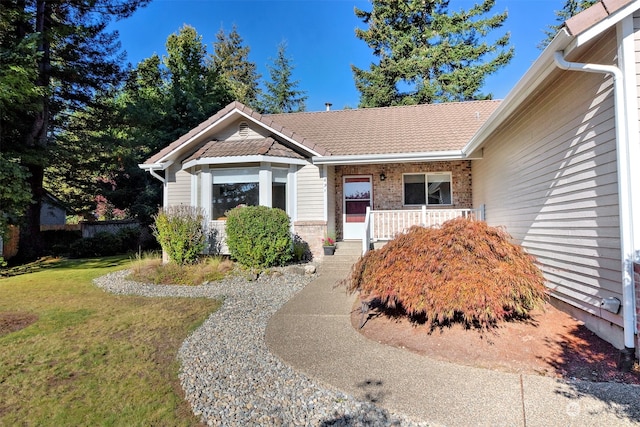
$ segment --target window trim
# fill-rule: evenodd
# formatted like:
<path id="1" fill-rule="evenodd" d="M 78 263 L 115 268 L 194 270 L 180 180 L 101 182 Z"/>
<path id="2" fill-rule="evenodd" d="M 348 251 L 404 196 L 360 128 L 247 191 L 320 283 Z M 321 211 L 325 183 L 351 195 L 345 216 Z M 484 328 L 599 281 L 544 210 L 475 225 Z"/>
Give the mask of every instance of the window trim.
<path id="1" fill-rule="evenodd" d="M 426 205 L 427 206 L 454 206 L 453 183 L 452 172 L 448 171 L 443 171 L 441 172 L 407 172 L 402 174 L 402 205 L 407 207 L 420 206 Z M 451 196 L 451 203 L 447 204 L 429 204 L 429 198 L 427 193 L 428 189 L 429 177 L 431 175 L 448 175 L 449 179 L 450 190 Z M 406 204 L 405 201 L 406 200 L 405 193 L 405 175 L 423 175 L 425 178 L 425 204 Z"/>

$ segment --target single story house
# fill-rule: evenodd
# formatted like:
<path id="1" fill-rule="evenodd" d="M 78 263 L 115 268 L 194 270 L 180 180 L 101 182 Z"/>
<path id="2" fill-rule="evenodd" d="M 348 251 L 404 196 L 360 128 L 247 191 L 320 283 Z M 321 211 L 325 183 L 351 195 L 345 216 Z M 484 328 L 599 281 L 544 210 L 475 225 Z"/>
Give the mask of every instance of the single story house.
<path id="1" fill-rule="evenodd" d="M 148 159 L 141 167 L 163 182 L 165 206 L 183 204 L 203 207 L 212 226 L 220 228 L 224 212 L 239 204 L 257 204 L 282 208 L 291 216 L 294 231 L 309 243 L 315 255 L 321 257 L 321 238 L 334 231 L 339 239 L 362 239 L 365 252 L 372 240 L 387 239 L 411 224 L 436 224 L 455 216 L 464 215 L 486 220 L 490 225 L 502 226 L 540 262 L 553 300 L 619 349 L 625 361 L 633 360 L 638 342 L 639 282 L 633 273 L 640 251 L 640 212 L 640 194 L 632 189 L 632 182 L 640 183 L 640 146 L 639 116 L 640 0 L 603 0 L 567 21 L 563 28 L 503 101 L 484 101 L 272 115 L 262 115 L 235 101 Z"/>

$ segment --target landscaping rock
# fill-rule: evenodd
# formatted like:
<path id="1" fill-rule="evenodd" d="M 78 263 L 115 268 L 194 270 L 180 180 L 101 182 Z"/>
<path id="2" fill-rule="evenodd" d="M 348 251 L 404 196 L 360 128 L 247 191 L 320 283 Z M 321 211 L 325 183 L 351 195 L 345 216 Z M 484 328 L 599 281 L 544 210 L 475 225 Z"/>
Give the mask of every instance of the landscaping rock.
<path id="1" fill-rule="evenodd" d="M 94 280 L 96 285 L 112 293 L 149 296 L 204 297 L 224 299 L 222 307 L 208 318 L 181 346 L 178 356 L 181 363 L 180 380 L 187 400 L 191 405 L 193 411 L 206 425 L 227 426 L 299 425 L 304 426 L 379 426 L 420 425 L 402 417 L 391 414 L 369 402 L 363 402 L 332 388 L 318 384 L 284 364 L 266 348 L 264 335 L 268 320 L 278 309 L 315 277 L 301 267 L 304 274 L 296 274 L 296 268 L 283 269 L 282 276 L 262 275 L 250 283 L 243 275 L 231 275 L 221 281 L 199 286 L 174 286 L 142 284 L 127 280 L 128 271 L 119 271 Z"/>

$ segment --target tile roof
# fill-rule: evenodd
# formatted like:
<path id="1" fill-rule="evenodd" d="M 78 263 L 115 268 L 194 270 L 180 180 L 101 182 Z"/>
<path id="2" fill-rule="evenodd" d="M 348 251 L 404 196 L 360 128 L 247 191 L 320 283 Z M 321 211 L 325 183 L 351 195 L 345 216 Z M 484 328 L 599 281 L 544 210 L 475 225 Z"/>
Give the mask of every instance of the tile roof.
<path id="1" fill-rule="evenodd" d="M 634 1 L 635 0 L 602 0 L 588 8 L 568 19 L 564 24 L 571 35 L 576 35 L 582 32 L 601 21 L 621 8 Z"/>
<path id="2" fill-rule="evenodd" d="M 282 135 L 311 150 L 322 156 L 341 155 L 416 153 L 461 150 L 478 129 L 498 106 L 500 102 L 491 100 L 376 108 L 326 111 L 318 112 L 262 115 L 238 102 L 232 103 L 148 159 L 145 164 L 154 164 L 236 109 L 280 134 L 274 137 L 282 140 Z"/>
<path id="3" fill-rule="evenodd" d="M 324 112 L 279 114 L 266 116 L 274 121 L 303 135 L 329 151 L 332 155 L 355 155 L 429 152 L 461 150 L 478 129 L 498 106 L 501 101 L 471 101 L 394 107 L 328 111 Z"/>
<path id="4" fill-rule="evenodd" d="M 266 138 L 238 140 L 227 140 L 223 141 L 211 140 L 206 143 L 193 154 L 184 160 L 184 162 L 203 158 L 214 157 L 247 156 L 261 155 L 275 157 L 302 159 L 304 157 L 270 137 Z"/>

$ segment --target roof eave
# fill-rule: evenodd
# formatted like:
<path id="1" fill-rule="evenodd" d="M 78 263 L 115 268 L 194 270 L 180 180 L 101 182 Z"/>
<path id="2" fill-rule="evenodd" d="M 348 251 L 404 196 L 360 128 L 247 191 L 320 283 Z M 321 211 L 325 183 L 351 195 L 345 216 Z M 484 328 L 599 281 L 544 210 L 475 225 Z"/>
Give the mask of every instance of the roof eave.
<path id="1" fill-rule="evenodd" d="M 145 170 L 164 170 L 168 167 L 174 163 L 174 161 L 172 160 L 168 160 L 163 162 L 147 163 L 138 164 L 138 167 Z"/>
<path id="2" fill-rule="evenodd" d="M 554 60 L 554 56 L 557 51 L 564 51 L 565 55 L 582 46 L 616 24 L 639 8 L 639 2 L 633 1 L 624 4 L 618 0 L 603 1 L 606 16 L 587 28 L 576 27 L 575 31 L 581 30 L 575 34 L 571 34 L 566 27 L 562 28 L 529 69 L 508 94 L 500 105 L 474 135 L 462 151 L 466 154 L 470 154 L 477 150 L 484 142 L 510 115 L 516 109 L 527 99 L 556 67 Z M 589 13 L 587 9 L 581 13 Z M 603 6 L 596 4 L 596 8 Z"/>
<path id="3" fill-rule="evenodd" d="M 537 89 L 537 88 L 556 67 L 554 61 L 553 57 L 556 51 L 561 50 L 565 50 L 569 44 L 573 39 L 564 28 L 560 31 L 539 57 L 517 83 L 494 112 L 490 115 L 486 122 L 482 125 L 462 150 L 463 153 L 470 154 L 477 150 L 489 135 L 495 131 L 512 112 L 528 99 L 529 95 Z"/>
<path id="4" fill-rule="evenodd" d="M 182 165 L 182 169 L 188 169 L 195 166 L 202 165 L 219 165 L 245 163 L 259 163 L 263 162 L 276 163 L 295 165 L 306 165 L 310 162 L 304 159 L 258 155 L 252 155 L 250 156 L 239 156 L 217 157 L 207 157 L 191 160 L 186 162 Z"/>
<path id="5" fill-rule="evenodd" d="M 450 151 L 427 152 L 407 153 L 375 154 L 359 155 L 345 155 L 317 156 L 312 158 L 313 163 L 317 165 L 342 165 L 365 164 L 374 164 L 391 163 L 413 161 L 417 162 L 440 161 L 463 160 L 465 156 L 463 152 L 459 150 L 452 150 Z"/>

